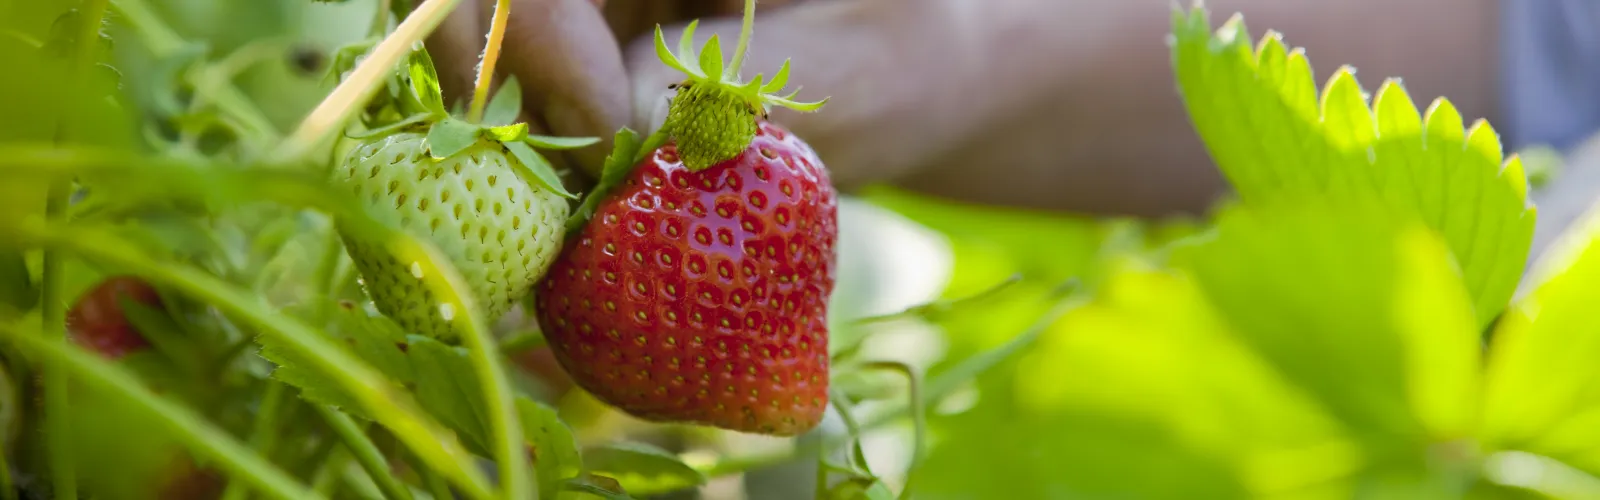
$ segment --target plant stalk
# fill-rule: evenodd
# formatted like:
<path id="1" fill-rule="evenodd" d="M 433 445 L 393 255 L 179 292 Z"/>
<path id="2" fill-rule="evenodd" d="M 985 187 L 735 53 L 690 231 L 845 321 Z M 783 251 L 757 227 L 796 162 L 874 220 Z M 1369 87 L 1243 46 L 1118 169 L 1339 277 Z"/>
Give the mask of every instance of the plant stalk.
<path id="1" fill-rule="evenodd" d="M 755 0 L 745 0 L 741 30 L 732 59 L 725 69 L 724 78 L 731 80 L 738 77 L 743 64 L 753 30 L 753 21 L 755 6 Z"/>
<path id="2" fill-rule="evenodd" d="M 0 327 L 0 333 L 15 346 L 43 359 L 52 366 L 60 366 L 86 384 L 96 386 L 111 394 L 121 395 L 141 411 L 148 413 L 172 435 L 198 456 L 209 460 L 234 478 L 242 479 L 271 498 L 286 500 L 321 498 L 225 432 L 208 423 L 203 417 L 180 405 L 156 395 L 136 381 L 137 377 L 79 348 L 29 332 L 16 330 L 11 327 Z"/>
<path id="3" fill-rule="evenodd" d="M 511 4 L 510 0 L 497 0 L 496 7 L 492 18 L 487 42 L 483 53 L 467 118 L 469 122 L 477 123 L 482 120 L 489 97 L 489 91 L 492 84 L 506 29 L 508 24 Z"/>
<path id="4" fill-rule="evenodd" d="M 493 496 L 486 480 L 473 464 L 472 457 L 447 430 L 428 418 L 404 394 L 391 390 L 392 385 L 370 366 L 335 346 L 304 323 L 265 308 L 246 291 L 195 269 L 156 261 L 134 251 L 133 246 L 110 234 L 95 230 L 50 231 L 37 225 L 24 223 L 17 228 L 20 238 L 136 271 L 144 278 L 162 284 L 206 302 L 254 327 L 263 335 L 275 337 L 305 357 L 314 369 L 327 375 L 330 381 L 343 389 L 429 464 L 442 472 L 472 499 L 487 499 Z"/>
<path id="5" fill-rule="evenodd" d="M 395 500 L 409 500 L 413 498 L 409 488 L 399 482 L 390 469 L 380 450 L 366 435 L 362 428 L 347 415 L 327 406 L 318 404 L 313 406 L 334 431 L 349 452 L 388 499 Z"/>
<path id="6" fill-rule="evenodd" d="M 278 420 L 282 413 L 285 392 L 283 383 L 272 379 L 268 379 L 256 419 L 252 427 L 249 442 L 250 447 L 262 456 L 270 456 L 276 442 Z M 244 500 L 248 492 L 243 483 L 236 481 L 230 481 L 224 491 L 221 500 Z"/>
<path id="7" fill-rule="evenodd" d="M 335 134 L 353 118 L 411 50 L 443 22 L 462 0 L 425 0 L 373 49 L 367 58 L 313 110 L 277 149 L 273 158 L 280 163 L 287 164 L 301 161 L 320 145 Z"/>

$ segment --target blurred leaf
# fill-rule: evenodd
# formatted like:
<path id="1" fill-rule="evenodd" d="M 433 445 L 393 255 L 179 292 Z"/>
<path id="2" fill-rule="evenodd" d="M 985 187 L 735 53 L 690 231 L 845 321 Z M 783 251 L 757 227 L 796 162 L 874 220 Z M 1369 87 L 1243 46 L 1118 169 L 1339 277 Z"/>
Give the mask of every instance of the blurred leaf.
<path id="1" fill-rule="evenodd" d="M 464 348 L 449 346 L 427 337 L 410 334 L 408 354 L 415 374 L 414 383 L 419 402 L 443 423 L 455 430 L 469 447 L 487 455 L 489 448 L 489 424 L 480 386 Z"/>
<path id="2" fill-rule="evenodd" d="M 1370 106 L 1351 68 L 1342 68 L 1329 80 L 1319 97 L 1304 51 L 1286 48 L 1277 32 L 1268 32 L 1254 51 L 1241 16 L 1234 16 L 1212 35 L 1206 9 L 1173 9 L 1174 65 L 1189 114 L 1215 161 L 1247 204 L 1281 199 L 1384 200 L 1393 211 L 1419 215 L 1428 226 L 1441 233 L 1462 268 L 1480 328 L 1500 314 L 1514 291 L 1531 244 L 1535 215 L 1527 202 L 1527 182 L 1518 158 L 1505 159 L 1494 129 L 1480 120 L 1464 133 L 1460 115 L 1446 99 L 1436 100 L 1423 118 L 1396 79 L 1385 82 Z"/>
<path id="3" fill-rule="evenodd" d="M 826 498 L 830 500 L 891 500 L 896 497 L 883 482 L 875 478 L 857 478 L 844 481 L 834 486 L 828 493 Z"/>
<path id="4" fill-rule="evenodd" d="M 1339 424 L 1324 414 L 1307 394 L 1277 377 L 1274 369 L 1234 338 L 1191 281 L 1178 274 L 1148 269 L 1130 260 L 1117 265 L 1094 300 L 1062 318 L 1016 366 L 1015 410 L 990 413 L 992 430 L 981 430 L 974 421 L 944 439 L 959 440 L 961 449 L 939 449 L 919 476 L 918 493 L 935 497 L 992 496 L 998 498 L 1084 497 L 1089 498 L 1220 498 L 1293 497 L 1310 491 L 1345 489 L 1341 480 L 1360 470 L 1361 453 L 1344 439 Z M 978 406 L 998 405 L 1006 395 L 983 392 Z"/>
<path id="5" fill-rule="evenodd" d="M 38 302 L 38 290 L 34 284 L 23 253 L 19 250 L 8 248 L 0 248 L 0 321 L 21 314 L 32 309 Z"/>
<path id="6" fill-rule="evenodd" d="M 563 491 L 559 498 L 569 498 L 568 493 L 580 493 L 607 500 L 633 500 L 633 498 L 621 490 L 620 484 L 614 479 L 605 476 L 585 475 L 585 476 L 568 479 L 562 483 Z"/>
<path id="7" fill-rule="evenodd" d="M 1314 202 L 1306 204 L 1273 204 L 1252 209 L 1233 207 L 1221 214 L 1215 239 L 1192 248 L 1191 267 L 1198 283 L 1244 343 L 1256 351 L 1283 376 L 1315 395 L 1373 446 L 1404 448 L 1428 441 L 1466 438 L 1475 416 L 1479 342 L 1466 293 L 1441 241 L 1421 224 L 1398 218 L 1375 205 L 1355 203 L 1336 207 Z"/>
<path id="8" fill-rule="evenodd" d="M 1600 211 L 1592 211 L 1550 248 L 1536 269 L 1536 278 L 1529 281 L 1531 291 L 1509 308 L 1493 335 L 1486 376 L 1484 414 L 1480 434 L 1490 448 L 1527 450 L 1562 460 L 1593 474 L 1600 474 L 1600 365 L 1594 362 L 1600 355 L 1600 317 L 1594 309 L 1600 298 L 1600 248 L 1595 241 L 1600 235 Z"/>
<path id="9" fill-rule="evenodd" d="M 659 448 L 641 443 L 618 442 L 587 450 L 582 454 L 587 471 L 613 477 L 621 484 L 625 491 L 640 490 L 668 492 L 704 485 L 708 479 L 704 474 L 684 463 L 675 455 Z"/>
<path id="10" fill-rule="evenodd" d="M 614 136 L 613 149 L 605 160 L 598 184 L 586 194 L 580 205 L 567 220 L 566 229 L 569 233 L 577 231 L 584 227 L 598 206 L 615 186 L 620 185 L 637 165 L 632 159 L 640 152 L 642 138 L 634 131 L 624 126 Z"/>
<path id="11" fill-rule="evenodd" d="M 541 135 L 529 135 L 524 139 L 530 146 L 543 149 L 552 149 L 557 150 L 576 149 L 585 147 L 599 143 L 600 139 L 593 137 L 565 137 Z"/>
<path id="12" fill-rule="evenodd" d="M 555 498 L 568 478 L 574 478 L 581 472 L 583 464 L 578 452 L 576 440 L 571 430 L 560 419 L 555 409 L 519 395 L 516 402 L 525 436 L 531 444 L 535 456 L 534 460 L 541 498 Z"/>
<path id="13" fill-rule="evenodd" d="M 499 126 L 510 125 L 516 122 L 518 117 L 522 110 L 522 102 L 521 87 L 517 79 L 514 75 L 506 78 L 500 85 L 499 89 L 487 105 L 482 123 L 489 126 Z"/>

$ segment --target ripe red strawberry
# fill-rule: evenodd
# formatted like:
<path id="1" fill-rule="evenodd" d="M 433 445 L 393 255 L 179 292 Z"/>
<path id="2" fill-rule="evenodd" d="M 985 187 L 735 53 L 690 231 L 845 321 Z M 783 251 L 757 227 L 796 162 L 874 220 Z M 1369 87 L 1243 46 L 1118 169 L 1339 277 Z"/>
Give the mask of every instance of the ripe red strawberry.
<path id="1" fill-rule="evenodd" d="M 725 68 L 715 35 L 696 57 L 690 53 L 695 23 L 688 25 L 675 56 L 656 30 L 656 50 L 664 63 L 686 74 L 662 128 L 636 156 L 637 138 L 624 129 L 596 191 L 590 194 L 574 221 L 587 224 L 570 239 L 538 290 L 539 320 L 555 356 L 579 387 L 635 416 L 656 421 L 699 423 L 745 432 L 793 436 L 816 426 L 826 409 L 829 370 L 827 303 L 834 286 L 838 203 L 827 171 L 808 144 L 764 118 L 772 104 L 810 112 L 824 103 L 803 103 L 773 94 L 787 84 L 789 66 L 786 61 L 771 81 L 739 81 L 739 66 L 748 45 L 754 2 L 746 0 L 744 24 L 732 63 Z"/>
<path id="2" fill-rule="evenodd" d="M 599 207 L 590 223 L 571 241 L 538 290 L 540 320 L 553 351 L 578 384 L 602 400 L 644 419 L 706 424 L 741 431 L 793 436 L 818 424 L 826 406 L 829 362 L 826 306 L 834 284 L 838 203 L 826 170 L 808 145 L 774 124 L 762 122 L 752 143 L 737 157 L 696 173 L 683 166 L 673 144 L 656 149 Z"/>
<path id="3" fill-rule="evenodd" d="M 113 276 L 102 281 L 79 298 L 67 314 L 67 325 L 70 336 L 77 343 L 96 352 L 109 359 L 118 359 L 126 355 L 150 347 L 149 342 L 128 320 L 119 301 L 125 299 L 153 308 L 163 307 L 155 289 L 142 279 L 129 276 Z"/>

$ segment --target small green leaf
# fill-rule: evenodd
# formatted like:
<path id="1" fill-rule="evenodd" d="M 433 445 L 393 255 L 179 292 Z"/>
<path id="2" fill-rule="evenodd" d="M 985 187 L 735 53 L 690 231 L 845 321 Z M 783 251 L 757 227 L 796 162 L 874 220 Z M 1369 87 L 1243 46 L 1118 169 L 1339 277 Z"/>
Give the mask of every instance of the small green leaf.
<path id="1" fill-rule="evenodd" d="M 542 149 L 561 150 L 575 149 L 589 146 L 600 142 L 599 138 L 591 137 L 566 137 L 535 135 L 527 135 L 526 142 L 531 146 Z"/>
<path id="2" fill-rule="evenodd" d="M 658 24 L 655 29 L 655 47 L 657 56 L 663 63 L 672 68 L 690 74 L 695 74 L 686 67 L 682 61 L 667 47 L 661 27 Z M 691 22 L 690 29 L 694 26 Z"/>
<path id="3" fill-rule="evenodd" d="M 616 478 L 626 491 L 670 492 L 703 485 L 708 480 L 704 474 L 682 462 L 678 457 L 664 450 L 641 443 L 622 442 L 607 445 L 589 450 L 583 455 L 587 470 Z"/>
<path id="4" fill-rule="evenodd" d="M 624 492 L 616 480 L 605 476 L 585 475 L 586 476 L 567 479 L 560 484 L 564 491 L 583 493 L 595 496 L 605 500 L 635 500 Z"/>
<path id="5" fill-rule="evenodd" d="M 358 140 L 387 135 L 420 124 L 433 120 L 437 116 L 427 113 L 417 113 L 409 116 L 397 122 L 373 129 L 351 134 L 347 134 L 347 137 Z"/>
<path id="6" fill-rule="evenodd" d="M 785 59 L 778 70 L 771 79 L 763 85 L 760 90 L 764 93 L 773 93 L 782 90 L 787 84 L 789 78 L 791 62 L 789 59 Z"/>
<path id="7" fill-rule="evenodd" d="M 496 126 L 509 125 L 516 122 L 522 108 L 522 101 L 521 88 L 517 78 L 513 75 L 506 79 L 487 105 L 483 121 L 483 125 Z"/>
<path id="8" fill-rule="evenodd" d="M 640 137 L 636 132 L 624 126 L 614 136 L 613 149 L 606 159 L 602 168 L 601 179 L 597 186 L 587 194 L 582 203 L 567 220 L 567 230 L 572 233 L 582 228 L 593 215 L 594 211 L 614 187 L 624 181 L 637 165 L 640 146 Z"/>
<path id="9" fill-rule="evenodd" d="M 528 139 L 528 125 L 525 123 L 517 123 L 515 124 L 498 126 L 485 128 L 484 131 L 493 140 L 504 143 L 509 142 L 522 141 Z"/>
<path id="10" fill-rule="evenodd" d="M 465 121 L 453 118 L 448 118 L 433 125 L 428 134 L 426 140 L 431 156 L 436 159 L 444 159 L 454 155 L 470 147 L 477 142 L 481 129 Z"/>
<path id="11" fill-rule="evenodd" d="M 689 23 L 681 34 L 678 42 L 676 58 L 680 61 L 680 69 L 693 76 L 706 77 L 712 77 L 717 74 L 703 71 L 693 49 L 694 36 L 698 26 L 698 18 Z"/>
<path id="12" fill-rule="evenodd" d="M 38 303 L 39 292 L 34 284 L 22 252 L 9 248 L 0 248 L 0 320 L 29 311 Z"/>
<path id="13" fill-rule="evenodd" d="M 896 497 L 881 480 L 876 478 L 853 478 L 835 485 L 828 493 L 827 498 L 831 500 L 892 500 Z"/>
<path id="14" fill-rule="evenodd" d="M 418 401 L 441 422 L 456 431 L 468 447 L 486 455 L 488 448 L 489 425 L 480 387 L 465 349 L 449 346 L 424 336 L 410 335 L 406 337 L 409 346 L 406 351 L 415 375 L 414 384 Z"/>
<path id="15" fill-rule="evenodd" d="M 698 60 L 701 71 L 710 78 L 715 78 L 722 73 L 724 62 L 718 35 L 712 35 L 703 47 Z"/>
<path id="16" fill-rule="evenodd" d="M 447 116 L 435 66 L 427 49 L 419 46 L 411 55 L 408 66 L 412 92 L 425 108 L 436 115 Z"/>
<path id="17" fill-rule="evenodd" d="M 507 150 L 517 159 L 522 171 L 531 177 L 528 181 L 570 199 L 576 199 L 577 196 L 566 189 L 551 164 L 526 144 L 521 142 L 504 143 Z"/>
<path id="18" fill-rule="evenodd" d="M 565 480 L 574 479 L 582 471 L 582 463 L 572 431 L 560 419 L 555 409 L 519 395 L 516 404 L 526 439 L 531 443 L 534 451 L 534 462 L 541 498 L 556 498 Z"/>

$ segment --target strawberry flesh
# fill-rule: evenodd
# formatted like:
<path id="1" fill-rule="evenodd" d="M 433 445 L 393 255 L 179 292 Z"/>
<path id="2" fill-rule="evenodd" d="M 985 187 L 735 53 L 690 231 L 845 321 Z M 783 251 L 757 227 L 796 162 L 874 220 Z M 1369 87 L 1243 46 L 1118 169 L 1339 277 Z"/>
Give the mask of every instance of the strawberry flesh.
<path id="1" fill-rule="evenodd" d="M 646 420 L 705 424 L 738 431 L 778 435 L 796 435 L 817 425 L 826 407 L 829 361 L 826 311 L 836 272 L 837 200 L 825 168 L 809 146 L 774 124 L 762 122 L 752 143 L 736 157 L 695 173 L 683 166 L 672 143 L 657 149 L 602 203 L 580 234 L 570 240 L 538 291 L 540 321 L 555 356 L 578 385 L 609 404 Z"/>
<path id="2" fill-rule="evenodd" d="M 102 281 L 79 298 L 67 315 L 67 326 L 73 340 L 79 344 L 98 353 L 107 359 L 118 359 L 126 355 L 150 347 L 149 342 L 128 320 L 119 301 L 125 299 L 159 310 L 161 302 L 156 290 L 146 282 L 138 278 L 129 276 L 113 276 Z"/>

